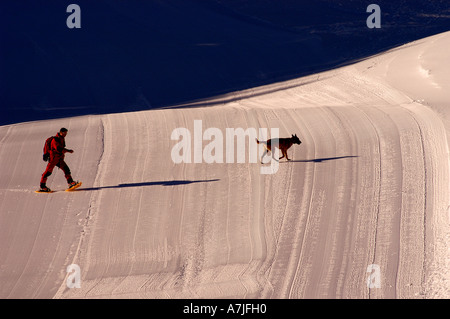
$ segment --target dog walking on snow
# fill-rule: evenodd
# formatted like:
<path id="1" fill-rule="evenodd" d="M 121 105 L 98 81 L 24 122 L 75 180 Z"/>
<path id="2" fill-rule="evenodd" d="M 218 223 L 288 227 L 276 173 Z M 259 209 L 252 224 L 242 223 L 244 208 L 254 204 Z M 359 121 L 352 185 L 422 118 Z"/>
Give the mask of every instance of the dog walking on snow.
<path id="1" fill-rule="evenodd" d="M 294 133 L 290 138 L 286 138 L 270 139 L 266 141 L 262 141 L 260 142 L 257 138 L 256 140 L 257 144 L 263 144 L 265 148 L 265 151 L 261 157 L 261 164 L 265 155 L 269 152 L 271 152 L 272 142 L 276 143 L 277 139 L 278 141 L 278 147 L 281 151 L 283 156 L 282 155 L 279 159 L 286 157 L 287 160 L 291 160 L 288 157 L 287 151 L 293 144 L 297 144 L 299 145 L 302 143 L 298 137 Z"/>

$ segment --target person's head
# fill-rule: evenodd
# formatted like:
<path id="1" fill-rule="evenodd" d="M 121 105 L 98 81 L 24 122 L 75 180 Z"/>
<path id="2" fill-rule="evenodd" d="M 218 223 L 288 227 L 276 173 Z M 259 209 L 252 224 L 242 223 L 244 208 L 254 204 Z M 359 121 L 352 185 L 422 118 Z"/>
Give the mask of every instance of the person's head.
<path id="1" fill-rule="evenodd" d="M 66 136 L 68 131 L 67 129 L 63 127 L 64 128 L 61 128 L 59 132 L 61 136 L 65 137 Z"/>

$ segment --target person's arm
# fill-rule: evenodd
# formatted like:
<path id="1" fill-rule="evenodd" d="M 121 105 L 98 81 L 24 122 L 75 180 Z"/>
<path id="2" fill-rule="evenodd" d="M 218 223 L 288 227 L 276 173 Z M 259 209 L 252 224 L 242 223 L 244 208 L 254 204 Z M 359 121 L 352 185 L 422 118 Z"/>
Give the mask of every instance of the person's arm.
<path id="1" fill-rule="evenodd" d="M 60 142 L 60 141 L 57 137 L 53 139 L 51 143 L 51 149 L 59 153 L 63 154 L 67 152 L 72 153 L 73 153 L 73 150 L 65 148 Z"/>

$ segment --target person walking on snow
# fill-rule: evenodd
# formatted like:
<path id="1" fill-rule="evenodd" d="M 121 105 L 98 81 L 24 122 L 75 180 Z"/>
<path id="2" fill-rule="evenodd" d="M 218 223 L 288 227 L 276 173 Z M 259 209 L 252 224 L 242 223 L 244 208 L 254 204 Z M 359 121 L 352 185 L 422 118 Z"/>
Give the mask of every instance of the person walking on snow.
<path id="1" fill-rule="evenodd" d="M 73 150 L 66 148 L 65 139 L 68 132 L 67 128 L 61 128 L 59 132 L 52 138 L 49 149 L 49 161 L 40 181 L 40 192 L 52 192 L 46 185 L 47 179 L 52 173 L 55 166 L 62 170 L 64 172 L 69 188 L 78 184 L 74 181 L 71 175 L 71 172 L 68 166 L 64 160 L 65 153 L 73 153 Z M 44 156 L 45 162 L 47 160 Z"/>

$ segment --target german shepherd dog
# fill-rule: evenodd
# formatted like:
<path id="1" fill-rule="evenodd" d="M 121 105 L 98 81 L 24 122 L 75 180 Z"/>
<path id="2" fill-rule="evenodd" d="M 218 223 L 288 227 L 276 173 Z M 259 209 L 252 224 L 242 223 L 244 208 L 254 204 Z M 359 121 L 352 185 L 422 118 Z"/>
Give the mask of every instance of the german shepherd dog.
<path id="1" fill-rule="evenodd" d="M 263 144 L 265 148 L 265 151 L 261 157 L 261 163 L 262 163 L 264 156 L 269 152 L 271 152 L 272 142 L 273 140 L 276 144 L 276 140 L 278 140 L 278 147 L 281 151 L 283 156 L 282 155 L 279 159 L 286 157 L 287 161 L 291 160 L 288 158 L 287 150 L 294 144 L 298 144 L 299 145 L 302 143 L 298 137 L 294 133 L 290 138 L 286 138 L 270 139 L 265 142 L 263 141 L 260 142 L 257 138 L 256 140 L 257 144 Z"/>

